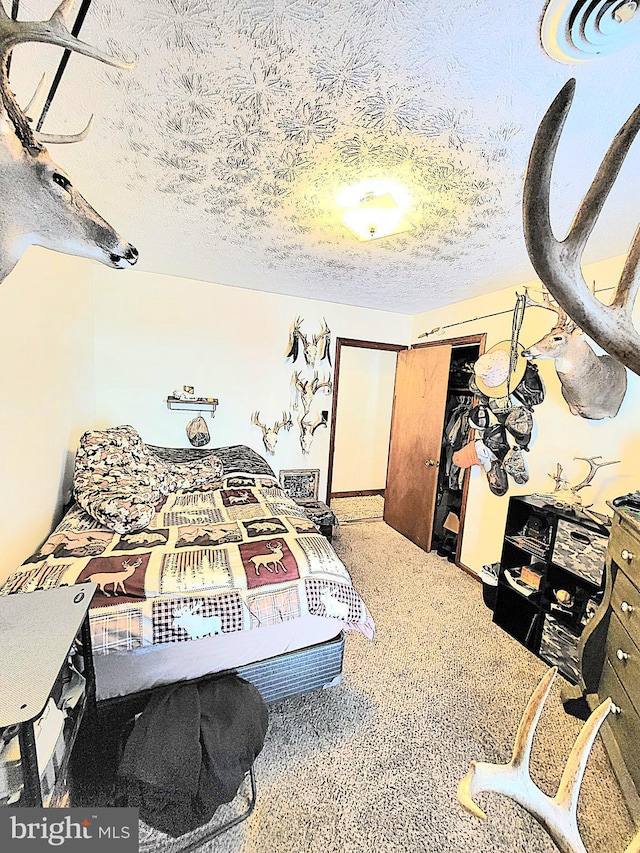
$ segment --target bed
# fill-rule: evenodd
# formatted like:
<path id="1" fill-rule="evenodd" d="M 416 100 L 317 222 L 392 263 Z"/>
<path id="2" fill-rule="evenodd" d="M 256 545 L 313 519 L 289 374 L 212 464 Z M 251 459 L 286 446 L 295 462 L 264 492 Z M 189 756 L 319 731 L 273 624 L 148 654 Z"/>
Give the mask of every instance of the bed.
<path id="1" fill-rule="evenodd" d="M 268 702 L 339 681 L 345 631 L 357 631 L 372 639 L 374 622 L 332 545 L 320 533 L 301 507 L 284 494 L 267 460 L 244 445 L 204 450 L 164 448 L 143 444 L 131 426 L 86 433 L 80 444 L 74 477 L 75 501 L 39 550 L 8 578 L 0 590 L 5 595 L 91 581 L 98 585 L 89 613 L 98 700 L 104 703 L 175 682 L 231 670 L 256 683 Z M 156 470 L 171 474 L 171 485 L 158 499 Z M 104 494 L 118 488 L 120 502 Z"/>

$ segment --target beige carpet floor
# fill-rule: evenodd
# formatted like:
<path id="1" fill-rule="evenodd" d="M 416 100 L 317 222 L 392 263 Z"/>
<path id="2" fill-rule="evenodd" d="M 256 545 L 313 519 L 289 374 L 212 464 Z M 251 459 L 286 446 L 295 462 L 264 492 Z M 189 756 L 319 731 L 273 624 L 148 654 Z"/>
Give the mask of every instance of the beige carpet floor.
<path id="1" fill-rule="evenodd" d="M 363 520 L 369 520 L 380 519 L 383 517 L 384 505 L 384 497 L 380 495 L 364 495 L 362 496 L 335 498 L 331 499 L 331 508 L 341 524 L 342 523 Z"/>
<path id="2" fill-rule="evenodd" d="M 479 584 L 446 560 L 421 551 L 382 522 L 340 525 L 333 541 L 376 620 L 377 632 L 374 642 L 354 633 L 347 636 L 343 683 L 337 687 L 272 705 L 266 744 L 255 765 L 258 781 L 258 802 L 251 818 L 217 839 L 197 848 L 200 853 L 357 853 L 365 851 L 423 851 L 430 853 L 552 853 L 557 849 L 534 820 L 514 803 L 493 794 L 478 797 L 489 818 L 483 823 L 464 812 L 456 801 L 456 787 L 472 760 L 508 761 L 520 714 L 547 666 L 491 623 L 491 612 L 484 606 Z M 634 832 L 600 741 L 596 742 L 586 770 L 578 815 L 588 853 L 621 853 Z M 565 714 L 560 703 L 560 676 L 545 707 L 533 751 L 532 766 L 535 781 L 548 793 L 553 793 L 581 722 Z M 143 836 L 141 850 L 173 853 L 198 837 L 199 830 L 181 842 L 150 833 Z"/>

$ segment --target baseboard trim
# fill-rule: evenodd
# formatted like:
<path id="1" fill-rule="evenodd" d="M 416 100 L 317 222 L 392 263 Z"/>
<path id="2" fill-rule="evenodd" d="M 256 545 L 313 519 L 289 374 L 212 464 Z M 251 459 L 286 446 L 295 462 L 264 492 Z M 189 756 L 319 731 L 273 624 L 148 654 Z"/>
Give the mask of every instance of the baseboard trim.
<path id="1" fill-rule="evenodd" d="M 385 489 L 374 489 L 370 490 L 364 490 L 348 491 L 332 492 L 329 498 L 355 497 L 378 495 L 384 497 Z"/>

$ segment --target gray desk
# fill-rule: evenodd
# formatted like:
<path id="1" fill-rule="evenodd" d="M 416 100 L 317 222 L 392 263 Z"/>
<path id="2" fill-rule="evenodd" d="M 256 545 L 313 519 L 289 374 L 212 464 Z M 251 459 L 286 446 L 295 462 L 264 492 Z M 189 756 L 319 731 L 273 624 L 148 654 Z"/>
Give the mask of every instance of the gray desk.
<path id="1" fill-rule="evenodd" d="M 95 717 L 95 681 L 87 612 L 96 587 L 93 583 L 83 584 L 0 597 L 0 646 L 3 660 L 0 672 L 0 728 L 18 725 L 24 789 L 19 806 L 38 806 L 42 804 L 42 797 L 33 724 L 44 710 L 76 637 L 81 634 L 82 652 L 84 660 L 85 700 L 71 728 L 66 750 L 69 754 L 85 708 Z"/>

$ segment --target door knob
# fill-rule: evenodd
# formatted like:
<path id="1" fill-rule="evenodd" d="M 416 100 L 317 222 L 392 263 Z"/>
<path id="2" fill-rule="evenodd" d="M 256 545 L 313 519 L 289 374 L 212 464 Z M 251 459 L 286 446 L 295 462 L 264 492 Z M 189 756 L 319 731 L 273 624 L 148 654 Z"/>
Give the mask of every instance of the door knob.
<path id="1" fill-rule="evenodd" d="M 621 558 L 627 562 L 631 562 L 634 558 L 634 554 L 626 549 L 621 550 Z"/>
<path id="2" fill-rule="evenodd" d="M 438 460 L 428 459 L 424 462 L 427 467 L 439 467 L 439 463 L 440 464 Z"/>

